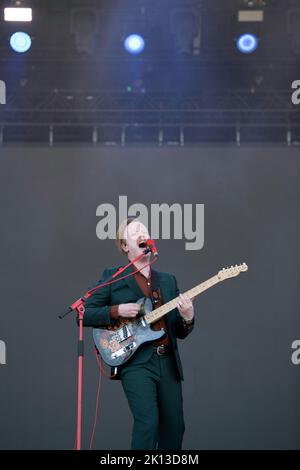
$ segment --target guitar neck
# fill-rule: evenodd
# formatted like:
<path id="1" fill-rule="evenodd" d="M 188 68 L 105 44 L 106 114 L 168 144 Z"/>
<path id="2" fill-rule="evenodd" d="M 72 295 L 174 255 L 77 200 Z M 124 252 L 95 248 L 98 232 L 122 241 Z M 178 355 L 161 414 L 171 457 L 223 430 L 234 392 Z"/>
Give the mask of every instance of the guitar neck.
<path id="1" fill-rule="evenodd" d="M 178 300 L 180 299 L 178 296 L 160 307 L 150 312 L 143 317 L 149 325 L 157 321 L 169 312 L 177 307 Z M 195 297 L 221 281 L 217 274 L 204 282 L 185 292 L 186 295 L 191 299 Z"/>

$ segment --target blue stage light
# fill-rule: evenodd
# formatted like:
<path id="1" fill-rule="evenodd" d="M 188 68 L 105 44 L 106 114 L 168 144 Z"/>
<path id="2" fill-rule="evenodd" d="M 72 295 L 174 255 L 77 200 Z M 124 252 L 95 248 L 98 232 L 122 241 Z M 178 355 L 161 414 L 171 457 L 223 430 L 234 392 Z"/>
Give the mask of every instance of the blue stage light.
<path id="1" fill-rule="evenodd" d="M 10 44 L 12 48 L 15 52 L 22 53 L 23 53 L 29 50 L 31 46 L 31 38 L 27 33 L 23 32 L 15 32 L 10 38 Z"/>
<path id="2" fill-rule="evenodd" d="M 132 34 L 127 37 L 124 42 L 124 46 L 127 51 L 128 52 L 132 54 L 138 54 L 142 52 L 144 50 L 145 44 L 143 37 L 137 34 Z"/>
<path id="3" fill-rule="evenodd" d="M 244 34 L 238 38 L 237 43 L 237 47 L 241 53 L 251 53 L 257 48 L 258 44 L 258 40 L 255 35 L 249 34 Z"/>

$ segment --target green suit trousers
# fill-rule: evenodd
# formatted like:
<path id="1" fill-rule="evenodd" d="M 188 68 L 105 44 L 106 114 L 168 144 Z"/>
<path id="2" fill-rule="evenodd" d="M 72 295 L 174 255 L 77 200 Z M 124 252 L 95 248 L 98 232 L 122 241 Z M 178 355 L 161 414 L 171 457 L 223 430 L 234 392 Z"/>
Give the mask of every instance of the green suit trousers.
<path id="1" fill-rule="evenodd" d="M 180 450 L 182 447 L 182 440 L 185 429 L 183 409 L 182 387 L 180 378 L 177 371 L 175 359 L 173 354 L 158 356 L 154 349 L 151 357 L 146 363 L 134 365 L 130 367 L 121 370 L 120 377 L 127 400 L 134 419 L 131 444 L 131 450 Z"/>

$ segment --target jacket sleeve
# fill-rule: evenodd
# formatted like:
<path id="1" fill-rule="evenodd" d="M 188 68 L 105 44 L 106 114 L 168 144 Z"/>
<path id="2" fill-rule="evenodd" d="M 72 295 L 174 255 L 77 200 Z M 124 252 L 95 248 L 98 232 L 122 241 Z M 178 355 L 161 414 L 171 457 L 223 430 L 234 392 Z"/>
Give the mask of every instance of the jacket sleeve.
<path id="1" fill-rule="evenodd" d="M 193 330 L 195 321 L 194 318 L 192 323 L 188 325 L 184 322 L 177 308 L 174 310 L 176 311 L 175 328 L 175 334 L 177 338 L 182 339 L 186 338 L 192 331 Z M 174 287 L 174 291 L 175 293 L 174 298 L 178 296 L 180 292 L 177 283 L 175 276 L 171 276 L 173 277 Z"/>
<path id="2" fill-rule="evenodd" d="M 84 305 L 85 306 L 85 310 L 83 322 L 83 326 L 88 327 L 103 327 L 112 324 L 114 320 L 113 315 L 111 315 L 111 286 L 107 285 L 95 291 L 87 300 Z M 105 269 L 100 280 L 96 283 L 99 284 L 103 283 L 112 276 L 108 269 Z"/>

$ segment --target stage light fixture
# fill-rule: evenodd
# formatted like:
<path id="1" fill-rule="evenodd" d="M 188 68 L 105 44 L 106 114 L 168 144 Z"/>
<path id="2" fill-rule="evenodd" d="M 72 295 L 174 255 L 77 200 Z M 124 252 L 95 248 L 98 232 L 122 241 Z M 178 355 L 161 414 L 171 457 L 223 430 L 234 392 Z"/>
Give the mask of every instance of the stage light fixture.
<path id="1" fill-rule="evenodd" d="M 22 53 L 26 52 L 30 49 L 31 45 L 31 38 L 27 33 L 23 32 L 15 32 L 10 38 L 10 44 L 12 48 L 15 52 Z"/>
<path id="2" fill-rule="evenodd" d="M 236 43 L 237 45 L 238 50 L 243 53 L 247 54 L 251 53 L 255 51 L 258 45 L 258 40 L 256 36 L 252 34 L 242 34 L 238 39 Z"/>
<path id="3" fill-rule="evenodd" d="M 294 51 L 297 55 L 300 55 L 300 29 L 299 25 L 300 17 L 300 8 L 292 8 L 288 10 L 287 14 L 288 28 L 288 32 L 290 36 L 291 40 L 291 44 Z"/>
<path id="4" fill-rule="evenodd" d="M 145 43 L 144 39 L 141 35 L 137 34 L 132 34 L 125 38 L 124 44 L 125 50 L 131 54 L 135 55 L 139 54 L 143 51 L 145 47 Z"/>
<path id="5" fill-rule="evenodd" d="M 16 7 L 10 8 L 12 7 L 6 7 L 8 8 L 4 8 L 4 19 L 5 21 L 16 22 L 31 22 L 32 20 L 32 9 L 30 8 Z"/>
<path id="6" fill-rule="evenodd" d="M 197 9 L 183 7 L 185 8 L 176 8 L 172 9 L 170 19 L 171 32 L 174 38 L 174 46 L 178 54 L 184 56 L 196 56 L 200 54 L 201 40 L 201 20 L 202 22 L 201 12 Z"/>
<path id="7" fill-rule="evenodd" d="M 71 32 L 74 36 L 75 47 L 76 47 L 78 53 L 83 54 L 91 55 L 95 52 L 98 29 L 98 16 L 96 8 L 84 7 L 79 7 L 71 10 Z"/>

